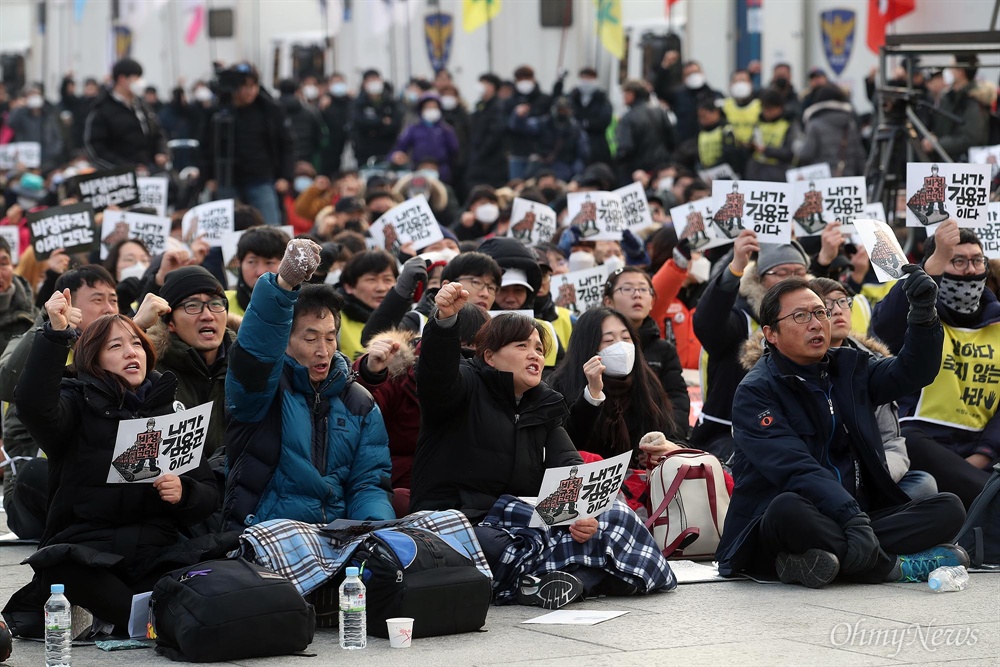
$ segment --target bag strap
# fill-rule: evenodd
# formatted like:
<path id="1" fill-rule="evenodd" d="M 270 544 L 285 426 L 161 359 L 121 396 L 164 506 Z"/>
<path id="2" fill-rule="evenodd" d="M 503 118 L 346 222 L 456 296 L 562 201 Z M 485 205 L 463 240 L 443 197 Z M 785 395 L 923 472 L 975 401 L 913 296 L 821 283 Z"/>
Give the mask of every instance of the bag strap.
<path id="1" fill-rule="evenodd" d="M 712 466 L 703 464 L 702 466 L 706 482 L 706 490 L 712 519 L 716 529 L 721 534 L 722 527 L 719 525 L 716 490 L 717 490 L 714 474 Z"/>
<path id="2" fill-rule="evenodd" d="M 656 520 L 660 517 L 676 494 L 679 487 L 686 477 L 691 468 L 691 464 L 683 464 L 678 469 L 676 474 L 658 507 L 651 513 L 645 525 L 647 530 L 651 528 Z"/>
<path id="3" fill-rule="evenodd" d="M 983 528 L 978 526 L 973 529 L 974 545 L 974 554 L 972 560 L 972 565 L 976 567 L 981 567 L 985 561 Z"/>
<path id="4" fill-rule="evenodd" d="M 665 557 L 669 557 L 676 552 L 682 552 L 682 549 L 695 541 L 700 535 L 700 529 L 697 527 L 691 527 L 681 532 L 670 544 L 663 547 L 662 554 Z"/>

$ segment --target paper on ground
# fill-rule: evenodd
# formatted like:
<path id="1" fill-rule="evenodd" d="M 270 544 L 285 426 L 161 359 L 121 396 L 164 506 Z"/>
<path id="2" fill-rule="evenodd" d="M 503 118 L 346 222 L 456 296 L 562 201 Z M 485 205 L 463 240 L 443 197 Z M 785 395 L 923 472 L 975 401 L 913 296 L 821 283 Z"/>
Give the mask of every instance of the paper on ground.
<path id="1" fill-rule="evenodd" d="M 523 621 L 522 624 L 565 625 L 583 625 L 590 626 L 625 615 L 629 611 L 610 611 L 562 609 L 534 618 Z"/>
<path id="2" fill-rule="evenodd" d="M 718 567 L 715 562 L 707 563 L 699 563 L 688 560 L 670 560 L 669 564 L 678 584 L 684 584 L 708 582 L 723 581 L 730 581 L 730 579 L 721 576 L 718 571 Z"/>

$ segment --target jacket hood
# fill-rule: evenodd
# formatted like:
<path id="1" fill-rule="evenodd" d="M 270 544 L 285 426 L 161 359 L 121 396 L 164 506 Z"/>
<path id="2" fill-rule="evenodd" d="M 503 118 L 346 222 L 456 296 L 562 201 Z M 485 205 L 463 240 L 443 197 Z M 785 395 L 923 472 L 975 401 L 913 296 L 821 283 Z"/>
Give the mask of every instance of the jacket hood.
<path id="1" fill-rule="evenodd" d="M 190 346 L 174 334 L 170 332 L 166 323 L 159 320 L 145 332 L 150 341 L 156 353 L 157 359 L 161 360 L 171 353 L 180 350 L 190 349 Z M 224 346 L 227 350 L 235 338 L 233 333 L 228 327 L 223 342 L 223 348 Z"/>
<path id="2" fill-rule="evenodd" d="M 314 388 L 309 378 L 309 370 L 287 354 L 284 355 L 285 372 L 290 374 L 291 385 L 296 392 L 303 395 L 311 396 L 318 392 L 322 397 L 331 398 L 340 395 L 351 378 L 352 370 L 347 358 L 341 352 L 337 352 L 331 362 L 331 366 L 326 380 L 321 383 L 318 389 Z"/>
<path id="3" fill-rule="evenodd" d="M 426 178 L 427 182 L 429 186 L 430 190 L 428 198 L 428 202 L 432 210 L 436 212 L 445 209 L 448 203 L 448 196 L 447 191 L 444 185 L 441 181 L 431 178 Z M 414 176 L 411 174 L 400 179 L 392 189 L 393 195 L 403 200 L 407 199 L 406 191 L 410 183 Z"/>
<path id="4" fill-rule="evenodd" d="M 740 364 L 744 370 L 749 371 L 757 362 L 765 351 L 763 332 L 759 330 L 752 333 L 748 340 L 744 341 L 739 358 Z M 843 345 L 866 351 L 878 357 L 888 357 L 892 355 L 888 347 L 877 338 L 865 335 L 856 336 L 851 335 Z"/>
<path id="5" fill-rule="evenodd" d="M 754 260 L 748 263 L 740 280 L 739 294 L 747 304 L 754 319 L 758 318 L 760 304 L 767 290 L 763 286 L 757 273 L 757 265 Z"/>
<path id="6" fill-rule="evenodd" d="M 985 107 L 991 108 L 997 99 L 998 92 L 996 84 L 990 81 L 975 81 L 966 91 L 968 96 L 978 102 Z"/>
<path id="7" fill-rule="evenodd" d="M 814 104 L 808 107 L 803 114 L 803 123 L 807 123 L 810 119 L 819 114 L 825 114 L 829 122 L 839 127 L 845 125 L 848 121 L 853 119 L 854 109 L 850 103 L 831 100 Z"/>
<path id="8" fill-rule="evenodd" d="M 510 237 L 493 237 L 483 242 L 477 250 L 490 256 L 504 269 L 518 269 L 525 272 L 529 282 L 532 286 L 532 293 L 524 307 L 532 307 L 534 294 L 540 289 L 542 279 L 540 268 L 534 254 L 526 248 L 522 242 Z"/>
<path id="9" fill-rule="evenodd" d="M 400 347 L 399 351 L 389 364 L 387 370 L 390 379 L 396 379 L 405 375 L 416 365 L 416 353 L 414 341 L 417 337 L 415 332 L 399 329 L 391 329 L 373 336 L 368 346 L 373 342 L 383 340 L 393 343 L 399 343 Z"/>
<path id="10" fill-rule="evenodd" d="M 509 408 L 516 414 L 520 415 L 519 424 L 523 426 L 549 422 L 554 422 L 560 425 L 569 413 L 569 409 L 561 394 L 550 387 L 544 382 L 524 393 L 519 403 L 515 402 L 512 373 L 499 371 L 478 358 L 468 362 L 480 378 L 489 393 L 502 405 Z"/>

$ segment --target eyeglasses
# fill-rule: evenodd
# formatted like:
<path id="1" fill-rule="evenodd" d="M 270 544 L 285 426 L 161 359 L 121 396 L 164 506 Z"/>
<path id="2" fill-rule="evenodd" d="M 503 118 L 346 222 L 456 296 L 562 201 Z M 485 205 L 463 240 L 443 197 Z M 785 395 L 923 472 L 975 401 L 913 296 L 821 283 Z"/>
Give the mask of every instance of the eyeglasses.
<path id="1" fill-rule="evenodd" d="M 818 322 L 827 321 L 831 316 L 831 310 L 827 309 L 817 309 L 813 311 L 798 311 L 775 320 L 776 323 L 788 318 L 792 318 L 794 322 L 801 325 L 808 324 L 814 316 Z"/>
<path id="2" fill-rule="evenodd" d="M 652 290 L 648 287 L 639 287 L 623 286 L 615 289 L 614 291 L 625 295 L 631 297 L 637 294 L 642 295 L 650 294 Z"/>
<path id="3" fill-rule="evenodd" d="M 212 299 L 208 301 L 190 300 L 180 304 L 180 308 L 182 308 L 187 315 L 200 315 L 206 306 L 210 312 L 217 313 L 226 312 L 229 303 L 224 299 Z"/>
<path id="4" fill-rule="evenodd" d="M 486 288 L 489 292 L 489 293 L 495 295 L 498 290 L 498 286 L 493 283 L 486 282 L 478 278 L 472 277 L 461 277 L 457 280 L 462 284 L 470 286 L 474 291 L 481 291 Z"/>
<path id="5" fill-rule="evenodd" d="M 980 269 L 985 267 L 987 260 L 985 256 L 978 256 L 969 258 L 961 256 L 954 257 L 949 261 L 956 270 L 965 270 L 970 264 L 975 268 Z"/>
<path id="6" fill-rule="evenodd" d="M 828 309 L 832 311 L 835 305 L 836 306 L 845 311 L 851 309 L 853 304 L 854 298 L 852 297 L 843 297 L 838 299 L 830 301 L 825 300 L 825 304 Z"/>
<path id="7" fill-rule="evenodd" d="M 807 274 L 805 268 L 800 270 L 790 271 L 786 270 L 774 271 L 775 270 L 767 271 L 762 275 L 769 276 L 774 276 L 782 280 L 783 280 L 791 276 L 804 278 Z"/>

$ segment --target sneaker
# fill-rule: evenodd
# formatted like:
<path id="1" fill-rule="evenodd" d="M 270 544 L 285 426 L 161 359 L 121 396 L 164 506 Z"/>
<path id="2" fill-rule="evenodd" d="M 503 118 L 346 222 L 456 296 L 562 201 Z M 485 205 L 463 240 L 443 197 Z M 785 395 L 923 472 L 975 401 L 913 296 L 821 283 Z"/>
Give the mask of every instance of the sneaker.
<path id="1" fill-rule="evenodd" d="M 937 568 L 947 566 L 963 566 L 967 568 L 970 566 L 970 560 L 965 550 L 958 545 L 942 544 L 914 554 L 898 556 L 897 563 L 891 574 L 891 581 L 900 582 L 926 582 L 930 573 Z"/>
<path id="2" fill-rule="evenodd" d="M 787 584 L 798 583 L 810 588 L 818 589 L 832 582 L 839 572 L 839 561 L 835 554 L 818 549 L 809 549 L 803 554 L 794 554 L 780 553 L 775 560 L 775 567 L 780 581 Z"/>
<path id="3" fill-rule="evenodd" d="M 522 576 L 518 593 L 518 604 L 540 606 L 546 609 L 558 609 L 581 597 L 583 590 L 583 584 L 577 577 L 571 574 L 559 571 L 554 571 L 539 577 L 530 575 Z"/>

